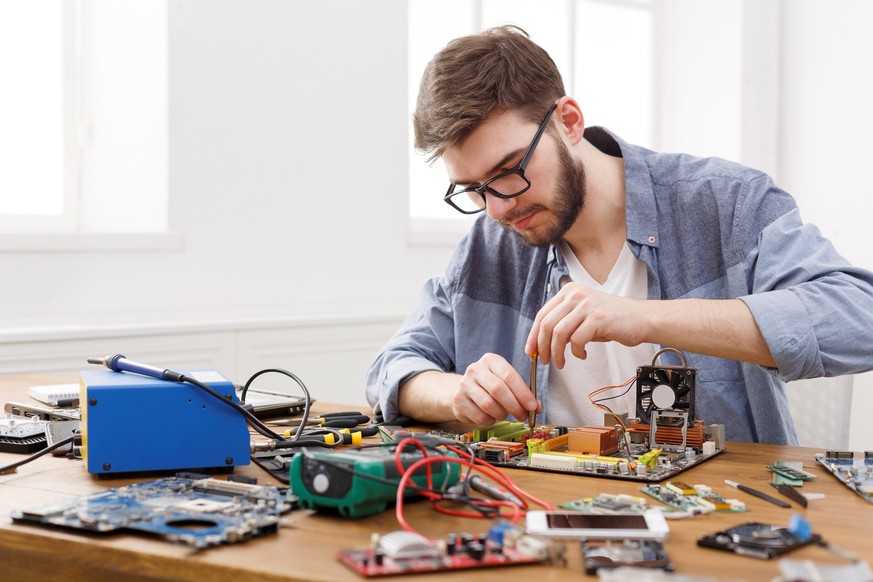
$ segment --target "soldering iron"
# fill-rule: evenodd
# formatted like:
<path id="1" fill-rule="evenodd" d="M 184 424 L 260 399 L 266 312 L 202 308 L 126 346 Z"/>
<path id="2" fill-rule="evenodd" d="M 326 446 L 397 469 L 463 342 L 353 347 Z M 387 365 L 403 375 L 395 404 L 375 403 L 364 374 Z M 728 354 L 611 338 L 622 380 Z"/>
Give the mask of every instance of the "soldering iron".
<path id="1" fill-rule="evenodd" d="M 103 358 L 89 357 L 86 361 L 91 364 L 103 365 L 115 372 L 129 372 L 151 377 L 162 380 L 177 382 L 183 382 L 187 379 L 182 373 L 167 369 L 161 369 L 129 360 L 122 354 L 108 355 Z"/>

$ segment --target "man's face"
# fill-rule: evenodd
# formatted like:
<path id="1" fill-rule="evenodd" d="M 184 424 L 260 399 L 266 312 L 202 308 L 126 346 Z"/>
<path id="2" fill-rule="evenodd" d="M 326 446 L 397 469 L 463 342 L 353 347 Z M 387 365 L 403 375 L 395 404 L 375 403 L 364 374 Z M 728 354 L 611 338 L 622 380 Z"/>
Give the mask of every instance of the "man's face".
<path id="1" fill-rule="evenodd" d="M 574 223 L 582 209 L 585 195 L 585 173 L 582 163 L 574 159 L 564 143 L 547 132 L 540 141 L 526 169 L 526 174 L 531 183 L 530 189 L 520 196 L 504 200 L 486 192 L 486 213 L 506 228 L 518 232 L 528 245 L 542 246 L 558 242 Z M 447 149 L 443 156 L 451 181 L 456 184 L 466 186 L 481 184 L 495 175 L 518 165 L 536 131 L 536 126 L 522 120 L 516 113 L 493 114 L 460 145 Z"/>

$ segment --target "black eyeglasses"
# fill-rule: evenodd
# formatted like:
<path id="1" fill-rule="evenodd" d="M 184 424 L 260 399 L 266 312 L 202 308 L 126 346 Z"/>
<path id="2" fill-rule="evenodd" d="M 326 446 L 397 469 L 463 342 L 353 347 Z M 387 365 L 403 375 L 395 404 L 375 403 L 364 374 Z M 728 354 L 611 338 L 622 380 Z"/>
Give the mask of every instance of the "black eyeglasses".
<path id="1" fill-rule="evenodd" d="M 444 201 L 460 212 L 466 214 L 473 214 L 483 211 L 486 207 L 486 200 L 485 193 L 487 192 L 498 198 L 509 199 L 519 196 L 527 191 L 531 184 L 525 174 L 525 170 L 557 104 L 556 102 L 548 111 L 521 161 L 517 167 L 507 170 L 488 180 L 479 186 L 471 187 L 455 190 L 457 184 L 451 183 L 444 197 Z"/>

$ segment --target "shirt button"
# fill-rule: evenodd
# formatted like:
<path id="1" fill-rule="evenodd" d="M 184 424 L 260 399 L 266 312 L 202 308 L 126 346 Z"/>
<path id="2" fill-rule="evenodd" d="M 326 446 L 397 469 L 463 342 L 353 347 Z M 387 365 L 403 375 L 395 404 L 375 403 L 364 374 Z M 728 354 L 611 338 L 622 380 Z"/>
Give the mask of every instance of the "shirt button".
<path id="1" fill-rule="evenodd" d="M 648 237 L 648 241 L 650 244 L 654 244 L 656 241 L 656 237 L 654 236 L 650 236 Z"/>

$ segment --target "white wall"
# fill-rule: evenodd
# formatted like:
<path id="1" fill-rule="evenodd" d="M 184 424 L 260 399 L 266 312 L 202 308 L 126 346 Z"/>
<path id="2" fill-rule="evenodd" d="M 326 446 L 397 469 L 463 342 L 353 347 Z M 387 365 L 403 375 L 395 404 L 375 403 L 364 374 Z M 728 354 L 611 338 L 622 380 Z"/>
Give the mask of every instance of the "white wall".
<path id="1" fill-rule="evenodd" d="M 873 268 L 869 239 L 869 220 L 873 213 L 873 189 L 867 173 L 871 165 L 869 139 L 873 132 L 873 63 L 873 40 L 868 25 L 873 21 L 873 3 L 857 0 L 834 3 L 817 0 L 792 0 L 782 4 L 782 31 L 779 166 L 782 185 L 797 198 L 804 219 L 816 223 L 846 257 L 859 266 Z M 849 446 L 856 450 L 873 450 L 873 427 L 869 420 L 873 405 L 873 373 L 855 376 Z"/>
<path id="2" fill-rule="evenodd" d="M 183 233 L 181 249 L 137 252 L 0 252 L 0 337 L 35 337 L 66 324 L 72 329 L 141 327 L 154 320 L 171 322 L 313 317 L 386 313 L 390 319 L 411 309 L 423 280 L 442 271 L 451 248 L 407 245 L 406 3 L 402 0 L 258 1 L 215 0 L 175 0 L 169 4 L 169 187 L 171 225 Z M 757 103 L 765 103 L 775 89 L 781 97 L 778 123 L 766 122 L 777 129 L 778 157 L 769 170 L 798 198 L 805 218 L 818 223 L 852 262 L 873 268 L 864 238 L 872 197 L 862 172 L 868 166 L 866 137 L 873 132 L 872 42 L 865 26 L 873 20 L 873 5 L 859 0 L 830 3 L 819 0 L 766 3 L 777 21 L 762 37 L 781 36 L 776 87 L 761 87 Z M 726 109 L 726 118 L 703 125 L 725 107 L 717 73 L 694 74 L 703 64 L 662 71 L 664 83 L 684 82 L 718 96 L 710 100 L 665 100 L 661 105 L 662 124 L 672 124 L 670 148 L 702 153 L 687 136 L 719 131 L 719 123 L 739 123 L 760 111 Z M 758 2 L 743 2 L 744 11 L 729 3 L 707 3 L 709 18 L 673 23 L 670 34 L 679 35 L 707 26 L 737 27 Z M 863 377 L 856 383 L 853 446 L 873 448 L 873 429 L 861 414 L 873 406 L 873 381 Z M 755 56 L 726 53 L 725 84 L 733 82 Z M 741 134 L 731 132 L 730 147 L 749 151 L 749 123 Z M 730 89 L 733 104 L 749 95 Z M 705 47 L 704 36 L 685 44 Z M 742 83 L 761 82 L 761 71 Z M 727 18 L 711 18 L 713 5 Z"/>
<path id="3" fill-rule="evenodd" d="M 0 288 L 0 325 L 5 327 L 43 323 L 111 323 L 138 322 L 156 317 L 200 319 L 254 313 L 292 315 L 332 314 L 338 312 L 407 311 L 426 277 L 443 269 L 449 249 L 406 246 L 406 9 L 402 0 L 307 2 L 260 1 L 254 2 L 181 0 L 170 3 L 169 62 L 169 194 L 172 226 L 183 233 L 182 250 L 118 254 L 111 252 L 59 253 L 0 253 L 0 267 L 5 283 Z"/>
<path id="4" fill-rule="evenodd" d="M 661 149 L 727 157 L 767 171 L 797 199 L 804 220 L 816 223 L 850 261 L 865 268 L 873 268 L 867 237 L 867 222 L 873 208 L 873 190 L 862 171 L 869 163 L 865 137 L 873 133 L 873 112 L 867 104 L 873 102 L 873 40 L 866 27 L 873 18 L 873 4 L 861 0 L 833 3 L 817 0 L 747 0 L 743 2 L 697 2 L 693 0 L 666 0 L 660 3 L 658 13 L 667 42 L 659 64 Z M 788 385 L 802 444 L 848 442 L 851 449 L 862 450 L 873 448 L 873 426 L 866 420 L 873 407 L 873 372 L 854 377 L 853 387 L 844 379 L 818 379 Z M 845 431 L 845 415 L 834 402 L 851 400 L 851 430 Z"/>

